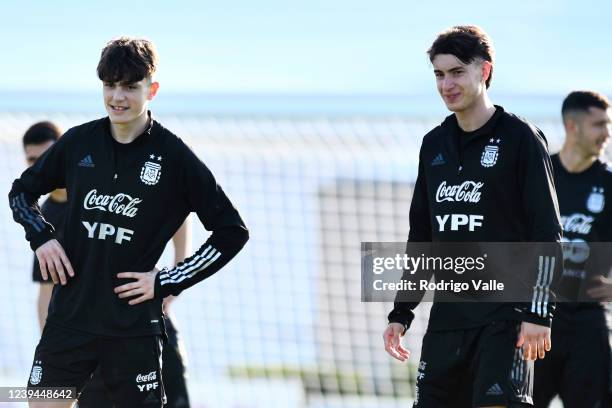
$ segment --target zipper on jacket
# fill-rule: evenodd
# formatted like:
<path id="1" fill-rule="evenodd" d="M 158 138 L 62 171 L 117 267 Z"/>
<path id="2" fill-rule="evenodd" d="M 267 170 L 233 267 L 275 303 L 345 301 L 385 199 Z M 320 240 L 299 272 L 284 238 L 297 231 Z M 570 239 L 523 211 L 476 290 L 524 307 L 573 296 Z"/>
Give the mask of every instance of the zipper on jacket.
<path id="1" fill-rule="evenodd" d="M 463 148 L 462 144 L 463 142 L 462 140 L 458 140 L 458 143 L 457 148 L 458 146 L 457 152 L 458 164 L 457 175 L 459 175 L 463 169 Z"/>

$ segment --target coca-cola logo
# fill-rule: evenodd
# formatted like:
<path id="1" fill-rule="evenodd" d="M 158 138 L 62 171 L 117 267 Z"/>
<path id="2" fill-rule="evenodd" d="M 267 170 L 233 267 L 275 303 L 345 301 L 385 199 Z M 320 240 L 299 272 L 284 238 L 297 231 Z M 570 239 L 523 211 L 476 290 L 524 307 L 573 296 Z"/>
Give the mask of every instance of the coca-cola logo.
<path id="1" fill-rule="evenodd" d="M 484 182 L 464 181 L 463 183 L 456 185 L 447 185 L 446 181 L 443 181 L 439 186 L 436 193 L 436 202 L 442 202 L 446 201 L 455 202 L 461 202 L 478 203 L 481 197 L 481 193 L 480 189 L 484 186 Z"/>
<path id="2" fill-rule="evenodd" d="M 131 218 L 135 216 L 138 210 L 139 209 L 135 206 L 143 201 L 142 200 L 123 193 L 119 193 L 115 195 L 106 195 L 98 194 L 96 189 L 92 189 L 85 197 L 84 202 L 84 208 L 89 210 L 96 209 L 126 216 Z"/>
<path id="3" fill-rule="evenodd" d="M 147 382 L 156 380 L 156 371 L 151 371 L 150 373 L 146 374 L 138 374 L 138 376 L 136 378 L 136 382 L 139 383 Z"/>
<path id="4" fill-rule="evenodd" d="M 578 213 L 567 216 L 562 216 L 561 221 L 563 226 L 563 230 L 566 232 L 576 233 L 586 235 L 590 233 L 594 219 L 593 217 Z"/>

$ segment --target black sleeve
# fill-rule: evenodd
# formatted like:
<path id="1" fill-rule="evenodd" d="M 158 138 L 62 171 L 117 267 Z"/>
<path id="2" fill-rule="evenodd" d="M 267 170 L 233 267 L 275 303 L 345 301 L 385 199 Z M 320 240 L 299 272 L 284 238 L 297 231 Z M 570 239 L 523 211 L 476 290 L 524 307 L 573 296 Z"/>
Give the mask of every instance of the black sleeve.
<path id="1" fill-rule="evenodd" d="M 200 159 L 186 146 L 182 143 L 182 153 L 181 158 L 184 165 L 182 177 L 182 183 L 184 187 L 183 199 L 187 201 L 189 212 L 196 212 L 204 227 L 212 233 L 206 242 L 191 256 L 171 269 L 164 268 L 157 276 L 155 292 L 156 296 L 165 297 L 171 295 L 177 295 L 183 290 L 214 274 L 232 259 L 242 248 L 248 240 L 248 231 L 238 212 L 218 184 L 210 171 Z"/>
<path id="2" fill-rule="evenodd" d="M 560 243 L 562 227 L 560 221 L 558 201 L 554 183 L 553 170 L 545 137 L 541 131 L 534 127 L 529 134 L 522 138 L 519 160 L 521 187 L 521 204 L 526 220 L 526 237 L 528 242 L 543 243 L 537 246 L 536 254 L 533 258 L 533 281 L 531 297 L 531 304 L 521 304 L 522 315 L 521 320 L 550 327 L 555 307 L 556 296 L 553 289 L 557 287 L 561 276 L 562 264 L 562 251 Z"/>
<path id="3" fill-rule="evenodd" d="M 44 219 L 37 201 L 41 196 L 59 188 L 65 188 L 65 158 L 67 134 L 63 136 L 38 159 L 34 165 L 24 171 L 20 177 L 14 181 L 8 197 L 14 220 L 23 226 L 32 250 L 36 250 L 40 246 L 54 237 L 54 227 Z"/>
<path id="4" fill-rule="evenodd" d="M 545 137 L 539 129 L 534 128 L 534 135 L 524 137 L 521 146 L 519 159 L 521 187 L 521 202 L 527 221 L 527 240 L 533 242 L 559 242 L 561 237 L 561 227 L 556 190 L 554 184 L 553 167 L 551 162 Z"/>
<path id="5" fill-rule="evenodd" d="M 419 161 L 418 174 L 413 193 L 409 216 L 410 227 L 408 239 L 408 243 L 417 242 L 432 242 L 430 210 L 427 194 L 427 189 L 422 156 L 422 147 Z M 420 302 L 426 291 L 417 294 L 413 290 L 410 297 L 413 301 L 406 301 L 408 298 L 407 292 L 399 290 L 396 296 L 393 310 L 389 313 L 388 318 L 389 323 L 396 322 L 404 325 L 404 331 L 408 329 L 414 318 L 413 311 Z M 409 280 L 414 279 L 405 275 L 410 273 L 405 270 L 402 279 Z M 431 271 L 425 279 L 431 279 Z M 414 301 L 415 295 L 420 301 Z"/>

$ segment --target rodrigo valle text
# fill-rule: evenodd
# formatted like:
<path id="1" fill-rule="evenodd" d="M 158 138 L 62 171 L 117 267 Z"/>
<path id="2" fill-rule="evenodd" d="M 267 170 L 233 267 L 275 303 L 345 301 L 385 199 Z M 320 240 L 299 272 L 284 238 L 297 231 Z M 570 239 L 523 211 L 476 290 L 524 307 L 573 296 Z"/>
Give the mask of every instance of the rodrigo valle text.
<path id="1" fill-rule="evenodd" d="M 489 280 L 473 279 L 468 282 L 456 282 L 453 280 L 441 280 L 436 282 L 432 282 L 423 279 L 418 281 L 402 280 L 398 282 L 384 282 L 381 280 L 375 280 L 373 283 L 374 290 L 381 291 L 393 291 L 404 290 L 413 291 L 417 290 L 422 291 L 448 291 L 456 293 L 467 291 L 475 291 L 492 292 L 504 290 L 504 283 L 498 281 L 494 279 Z"/>

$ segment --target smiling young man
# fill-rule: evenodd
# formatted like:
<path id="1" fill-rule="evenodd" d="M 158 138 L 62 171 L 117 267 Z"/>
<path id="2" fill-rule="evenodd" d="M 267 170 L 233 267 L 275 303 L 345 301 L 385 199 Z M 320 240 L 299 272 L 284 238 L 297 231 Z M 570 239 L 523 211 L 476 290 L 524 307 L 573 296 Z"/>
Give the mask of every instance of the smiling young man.
<path id="1" fill-rule="evenodd" d="M 108 43 L 102 52 L 97 71 L 103 83 L 103 97 L 108 117 L 72 128 L 13 184 L 9 197 L 14 219 L 24 227 L 26 236 L 39 261 L 43 277 L 50 275 L 56 283 L 46 324 L 35 354 L 28 387 L 75 387 L 79 393 L 96 367 L 116 407 L 161 407 L 164 399 L 160 363 L 161 345 L 164 332 L 162 313 L 162 299 L 180 292 L 215 273 L 236 255 L 248 239 L 248 232 L 240 216 L 206 166 L 180 139 L 153 119 L 147 108 L 160 86 L 153 78 L 157 65 L 157 54 L 153 44 L 148 40 L 123 37 Z M 194 254 L 173 268 L 158 270 L 155 266 L 165 246 L 190 212 L 195 212 L 211 236 Z M 55 189 L 67 187 L 68 199 L 64 241 L 60 244 L 55 238 L 54 229 L 42 216 L 36 203 L 39 196 Z M 31 405 L 36 407 L 59 406 L 52 402 L 38 402 Z"/>
<path id="2" fill-rule="evenodd" d="M 438 35 L 428 52 L 433 67 L 438 90 L 446 106 L 453 114 L 424 137 L 420 151 L 418 175 L 411 204 L 409 242 L 559 242 L 561 231 L 551 165 L 544 136 L 539 129 L 490 102 L 487 91 L 493 74 L 494 52 L 490 38 L 481 28 L 473 26 L 456 26 Z M 544 357 L 550 346 L 550 328 L 553 305 L 535 297 L 533 303 L 452 303 L 434 302 L 423 344 L 414 407 L 518 407 L 532 405 L 533 360 Z M 414 317 L 413 309 L 419 304 L 397 301 L 389 315 L 389 324 L 383 335 L 387 352 L 400 361 L 408 360 L 409 352 L 400 344 Z M 478 185 L 478 192 L 472 200 L 438 196 L 441 185 L 449 186 Z M 547 281 L 539 281 L 537 265 L 534 266 L 532 286 L 546 291 L 558 276 L 550 256 L 545 263 Z M 475 222 L 446 222 L 455 217 Z"/>
<path id="3" fill-rule="evenodd" d="M 609 330 L 607 325 L 604 306 L 599 302 L 610 301 L 609 290 L 608 270 L 592 270 L 589 263 L 590 254 L 602 255 L 603 243 L 585 251 L 590 242 L 612 242 L 612 167 L 600 159 L 610 137 L 612 121 L 612 111 L 609 100 L 603 95 L 592 91 L 573 91 L 565 99 L 562 106 L 562 116 L 566 137 L 561 151 L 551 157 L 555 173 L 555 181 L 564 233 L 563 240 L 566 244 L 563 276 L 559 287 L 563 295 L 574 300 L 585 300 L 584 294 L 592 298 L 594 302 L 560 302 L 557 307 L 552 340 L 555 346 L 545 360 L 536 362 L 534 400 L 538 408 L 546 408 L 558 393 L 566 407 L 594 408 L 608 406 L 605 401 L 609 396 L 610 357 Z"/>

